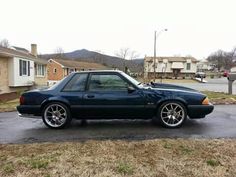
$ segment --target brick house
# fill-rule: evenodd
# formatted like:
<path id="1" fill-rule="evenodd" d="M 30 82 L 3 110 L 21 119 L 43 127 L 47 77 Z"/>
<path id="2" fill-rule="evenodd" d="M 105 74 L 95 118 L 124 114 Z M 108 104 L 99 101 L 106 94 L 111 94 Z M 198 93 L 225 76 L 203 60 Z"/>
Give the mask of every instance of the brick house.
<path id="1" fill-rule="evenodd" d="M 34 43 L 31 46 L 31 53 L 25 49 L 17 47 L 6 48 L 4 47 L 0 47 L 0 100 L 8 99 L 11 98 L 16 97 L 17 93 L 21 91 L 27 90 L 33 87 L 38 87 L 42 86 L 47 85 L 47 61 L 43 59 L 37 58 L 37 47 Z"/>
<path id="2" fill-rule="evenodd" d="M 198 62 L 195 58 L 191 57 L 156 57 L 156 77 L 158 78 L 162 77 L 167 78 L 171 78 L 175 79 L 180 78 L 190 78 L 194 77 L 194 76 L 197 71 L 197 62 Z M 153 78 L 154 76 L 154 57 L 145 57 L 144 60 L 144 76 L 147 78 Z"/>
<path id="3" fill-rule="evenodd" d="M 107 67 L 101 64 L 97 63 L 86 62 L 76 61 L 67 59 L 49 59 L 48 62 L 48 79 L 49 85 L 51 85 L 62 79 L 66 76 L 73 72 L 79 71 L 90 70 L 98 70 L 107 69 Z"/>

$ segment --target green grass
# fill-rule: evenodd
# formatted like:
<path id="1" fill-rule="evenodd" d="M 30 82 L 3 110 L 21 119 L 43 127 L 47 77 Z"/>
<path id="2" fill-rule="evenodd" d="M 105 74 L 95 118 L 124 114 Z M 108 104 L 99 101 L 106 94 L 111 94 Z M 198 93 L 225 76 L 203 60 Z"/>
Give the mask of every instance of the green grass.
<path id="1" fill-rule="evenodd" d="M 192 149 L 187 146 L 180 145 L 179 148 L 182 153 L 182 154 L 187 155 L 192 153 L 193 151 L 193 149 Z"/>
<path id="2" fill-rule="evenodd" d="M 3 167 L 3 169 L 4 173 L 9 174 L 14 172 L 14 167 L 12 163 L 7 163 L 9 164 L 5 164 Z"/>
<path id="3" fill-rule="evenodd" d="M 221 99 L 232 98 L 236 99 L 236 95 L 231 95 L 221 92 L 206 91 L 203 91 L 203 93 L 207 95 L 209 99 Z"/>
<path id="4" fill-rule="evenodd" d="M 212 159 L 206 161 L 207 165 L 214 167 L 221 165 L 220 164 L 220 162 L 216 160 Z"/>
<path id="5" fill-rule="evenodd" d="M 38 169 L 45 168 L 43 169 L 47 168 L 47 167 L 49 163 L 50 162 L 46 159 L 31 159 L 27 161 L 27 163 L 31 168 L 36 169 Z"/>
<path id="6" fill-rule="evenodd" d="M 133 167 L 129 164 L 125 162 L 120 162 L 117 167 L 117 171 L 121 174 L 127 175 L 131 175 L 133 172 Z"/>

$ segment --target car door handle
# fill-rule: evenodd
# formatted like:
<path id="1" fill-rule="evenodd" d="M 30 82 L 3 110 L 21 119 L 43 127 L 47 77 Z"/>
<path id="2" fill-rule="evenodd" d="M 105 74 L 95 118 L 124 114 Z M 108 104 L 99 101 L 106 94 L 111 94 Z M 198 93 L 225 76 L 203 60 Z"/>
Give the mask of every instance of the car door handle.
<path id="1" fill-rule="evenodd" d="M 86 94 L 85 97 L 88 98 L 94 98 L 95 96 L 91 94 Z"/>

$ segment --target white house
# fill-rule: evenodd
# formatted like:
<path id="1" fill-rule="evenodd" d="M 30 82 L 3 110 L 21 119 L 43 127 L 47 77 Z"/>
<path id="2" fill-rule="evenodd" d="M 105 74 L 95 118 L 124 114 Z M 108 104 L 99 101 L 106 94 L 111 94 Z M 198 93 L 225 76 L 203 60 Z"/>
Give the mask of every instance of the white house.
<path id="1" fill-rule="evenodd" d="M 35 44 L 32 45 L 31 53 L 26 50 L 20 50 L 23 48 L 12 47 L 10 48 L 0 47 L 0 99 L 1 101 L 1 97 L 6 97 L 6 95 L 13 95 L 17 93 L 19 91 L 25 90 L 32 86 L 42 85 L 46 85 L 47 83 L 47 74 L 46 70 L 47 66 L 47 61 L 43 59 L 39 59 L 36 55 L 37 49 Z"/>
<path id="2" fill-rule="evenodd" d="M 197 61 L 195 58 L 191 57 L 156 57 L 156 68 L 155 66 L 156 77 L 173 78 L 177 79 L 178 78 L 190 78 L 194 76 L 197 71 Z M 149 78 L 153 78 L 154 76 L 154 57 L 145 57 L 144 60 L 144 76 Z"/>
<path id="3" fill-rule="evenodd" d="M 214 64 L 212 64 L 206 60 L 199 60 L 197 64 L 197 71 L 201 72 L 210 71 L 208 70 L 213 70 L 214 68 Z"/>

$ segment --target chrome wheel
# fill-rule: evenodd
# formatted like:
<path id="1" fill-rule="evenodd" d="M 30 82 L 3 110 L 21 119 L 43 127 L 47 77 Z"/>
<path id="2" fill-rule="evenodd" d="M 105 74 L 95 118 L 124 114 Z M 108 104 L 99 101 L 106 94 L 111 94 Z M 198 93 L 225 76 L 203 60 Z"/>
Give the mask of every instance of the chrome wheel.
<path id="1" fill-rule="evenodd" d="M 47 124 L 51 127 L 56 128 L 63 126 L 65 124 L 68 117 L 66 109 L 61 105 L 59 104 L 51 104 L 45 109 L 44 114 L 44 119 L 46 123 Z"/>
<path id="2" fill-rule="evenodd" d="M 180 125 L 184 120 L 186 116 L 185 110 L 182 105 L 181 105 L 177 103 L 166 103 L 161 109 L 160 113 L 160 117 L 162 121 L 166 126 L 171 127 L 176 127 Z"/>

